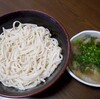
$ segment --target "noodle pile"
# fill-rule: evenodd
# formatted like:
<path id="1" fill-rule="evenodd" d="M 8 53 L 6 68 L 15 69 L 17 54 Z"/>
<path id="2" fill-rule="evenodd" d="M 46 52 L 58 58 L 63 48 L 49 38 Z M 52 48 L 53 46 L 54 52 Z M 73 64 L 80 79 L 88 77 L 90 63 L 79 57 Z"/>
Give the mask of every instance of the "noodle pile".
<path id="1" fill-rule="evenodd" d="M 18 21 L 15 21 L 12 28 L 8 29 L 3 28 L 3 31 L 0 36 L 0 80 L 4 86 L 13 87 L 21 90 L 25 90 L 36 86 L 42 82 L 45 82 L 45 78 L 49 77 L 54 71 L 61 62 L 61 61 L 63 57 L 61 53 L 61 49 L 62 50 L 58 45 L 58 41 L 54 38 L 51 38 L 51 35 L 49 30 L 48 29 L 41 26 L 37 26 L 36 24 L 28 24 L 30 23 L 23 24 Z M 15 25 L 19 24 L 18 25 L 18 26 Z"/>

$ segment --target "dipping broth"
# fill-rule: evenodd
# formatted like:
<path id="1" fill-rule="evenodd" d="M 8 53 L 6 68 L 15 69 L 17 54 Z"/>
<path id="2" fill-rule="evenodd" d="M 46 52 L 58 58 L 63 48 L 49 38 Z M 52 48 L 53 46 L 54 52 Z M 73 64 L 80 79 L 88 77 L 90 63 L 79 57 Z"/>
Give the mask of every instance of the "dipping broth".
<path id="1" fill-rule="evenodd" d="M 87 35 L 81 38 L 78 38 L 77 40 L 70 42 L 72 43 L 73 59 L 71 67 L 71 69 L 76 76 L 83 80 L 87 82 L 99 84 L 100 82 L 100 38 L 89 36 L 91 35 Z"/>

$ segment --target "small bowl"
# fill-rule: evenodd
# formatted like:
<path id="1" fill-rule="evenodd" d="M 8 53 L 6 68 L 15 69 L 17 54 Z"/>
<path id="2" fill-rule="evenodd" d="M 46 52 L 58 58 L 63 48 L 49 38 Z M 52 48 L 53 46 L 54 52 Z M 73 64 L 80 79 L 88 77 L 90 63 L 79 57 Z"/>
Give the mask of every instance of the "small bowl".
<path id="1" fill-rule="evenodd" d="M 58 40 L 59 44 L 59 45 L 62 49 L 63 59 L 61 63 L 60 63 L 58 67 L 49 78 L 47 78 L 45 83 L 42 83 L 35 87 L 24 91 L 18 90 L 14 88 L 7 87 L 0 83 L 0 94 L 1 96 L 14 98 L 23 97 L 34 95 L 35 95 L 45 90 L 49 87 L 55 82 L 57 81 L 59 77 L 63 74 L 64 70 L 66 70 L 66 67 L 69 59 L 70 49 L 70 41 L 68 35 L 68 34 L 61 24 L 55 19 L 52 17 L 42 12 L 38 11 L 37 11 L 31 10 L 33 11 L 18 11 L 10 13 L 7 14 L 0 17 L 0 33 L 2 33 L 2 27 L 3 27 L 7 28 L 5 29 L 12 28 L 12 25 L 15 20 L 16 22 L 16 20 L 21 22 L 22 23 L 31 23 L 39 25 L 37 26 L 42 26 L 49 29 L 52 35 L 52 37 L 56 38 Z"/>
<path id="2" fill-rule="evenodd" d="M 99 31 L 91 30 L 86 30 L 84 31 L 83 31 L 77 34 L 70 39 L 70 42 L 75 41 L 80 38 L 84 37 L 85 35 L 89 35 L 93 37 L 100 37 L 100 32 Z M 100 87 L 100 84 L 98 84 L 87 82 L 79 78 L 79 77 L 74 74 L 70 68 L 71 65 L 67 67 L 67 69 L 70 75 L 78 81 L 86 85 L 96 87 Z M 71 63 L 71 62 L 70 61 L 70 63 Z"/>

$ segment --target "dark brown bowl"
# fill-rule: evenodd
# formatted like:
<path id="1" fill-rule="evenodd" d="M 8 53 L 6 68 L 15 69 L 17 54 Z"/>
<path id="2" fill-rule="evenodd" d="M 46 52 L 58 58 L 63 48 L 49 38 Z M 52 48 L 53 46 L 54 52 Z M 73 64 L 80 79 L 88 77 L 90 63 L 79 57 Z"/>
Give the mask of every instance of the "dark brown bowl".
<path id="1" fill-rule="evenodd" d="M 33 88 L 23 91 L 13 88 L 5 87 L 1 82 L 0 85 L 0 94 L 1 96 L 10 97 L 24 97 L 34 95 L 39 93 L 45 90 L 49 87 L 56 81 L 58 80 L 58 79 L 64 71 L 65 70 L 69 59 L 70 49 L 70 44 L 68 34 L 61 24 L 56 20 L 50 16 L 42 12 L 38 11 L 17 11 L 15 12 L 9 13 L 5 15 L 0 17 L 0 33 L 2 33 L 2 27 L 8 28 L 12 28 L 12 26 L 13 22 L 17 20 L 23 23 L 30 23 L 37 24 L 39 26 L 44 26 L 44 27 L 49 29 L 52 35 L 52 37 L 56 38 L 58 40 L 59 44 L 59 45 L 62 49 L 63 59 L 59 66 L 58 67 L 50 77 L 46 79 L 46 83 L 42 83 L 37 86 L 38 87 Z"/>

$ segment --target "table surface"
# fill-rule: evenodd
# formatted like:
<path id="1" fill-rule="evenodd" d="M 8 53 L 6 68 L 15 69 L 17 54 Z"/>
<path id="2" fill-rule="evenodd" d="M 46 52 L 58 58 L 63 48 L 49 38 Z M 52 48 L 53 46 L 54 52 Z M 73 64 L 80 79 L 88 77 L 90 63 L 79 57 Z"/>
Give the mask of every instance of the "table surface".
<path id="1" fill-rule="evenodd" d="M 81 31 L 86 30 L 96 30 L 100 31 L 100 0 L 25 0 L 0 0 L 0 15 L 6 14 L 6 13 L 19 10 L 31 9 L 32 10 L 39 10 L 47 13 L 55 18 L 63 24 L 63 25 L 67 30 L 69 34 L 70 38 L 74 35 Z M 96 99 L 100 99 L 100 89 L 98 88 L 96 88 L 90 87 L 80 83 L 74 79 L 65 71 L 61 78 L 51 87 L 49 89 L 38 95 L 30 98 L 35 99 Z M 0 99 L 2 99 L 1 96 Z M 6 99 L 5 97 L 4 99 Z"/>

